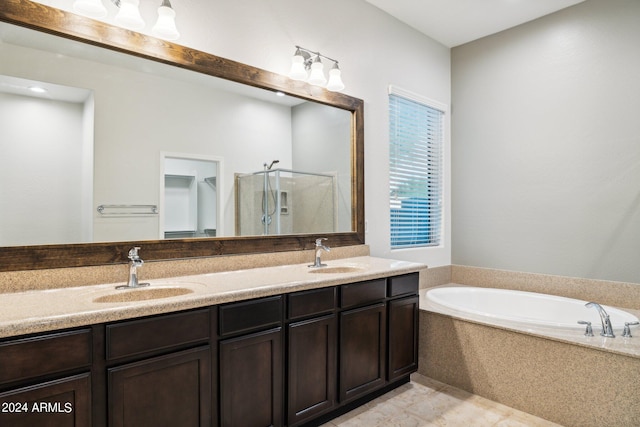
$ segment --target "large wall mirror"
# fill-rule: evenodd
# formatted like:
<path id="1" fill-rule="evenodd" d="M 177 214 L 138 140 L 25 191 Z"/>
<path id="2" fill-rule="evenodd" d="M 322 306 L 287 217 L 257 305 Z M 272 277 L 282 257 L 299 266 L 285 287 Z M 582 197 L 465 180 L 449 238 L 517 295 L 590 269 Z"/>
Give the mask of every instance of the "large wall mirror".
<path id="1" fill-rule="evenodd" d="M 125 262 L 128 246 L 144 246 L 144 258 L 150 260 L 308 249 L 316 236 L 330 236 L 333 247 L 364 243 L 363 101 L 293 81 L 286 77 L 145 36 L 25 0 L 7 0 L 0 7 L 0 144 L 3 154 L 0 164 L 0 271 L 96 265 Z M 45 93 L 33 93 L 33 88 L 43 88 Z"/>

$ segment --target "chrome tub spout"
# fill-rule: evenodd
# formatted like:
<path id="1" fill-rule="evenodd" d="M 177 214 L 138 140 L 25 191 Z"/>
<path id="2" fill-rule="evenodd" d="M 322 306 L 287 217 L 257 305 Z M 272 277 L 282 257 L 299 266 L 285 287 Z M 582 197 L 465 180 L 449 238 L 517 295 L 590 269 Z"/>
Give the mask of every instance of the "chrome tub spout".
<path id="1" fill-rule="evenodd" d="M 614 338 L 615 337 L 609 316 L 602 306 L 597 303 L 593 302 L 589 302 L 584 305 L 587 307 L 595 307 L 597 310 L 601 320 L 602 326 L 602 330 L 600 334 L 601 336 Z"/>

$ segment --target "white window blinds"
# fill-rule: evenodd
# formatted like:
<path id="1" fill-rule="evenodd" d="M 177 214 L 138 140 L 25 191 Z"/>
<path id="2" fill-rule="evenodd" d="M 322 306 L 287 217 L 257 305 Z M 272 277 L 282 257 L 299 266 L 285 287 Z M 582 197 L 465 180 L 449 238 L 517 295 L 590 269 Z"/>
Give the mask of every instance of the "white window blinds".
<path id="1" fill-rule="evenodd" d="M 421 246 L 439 246 L 441 239 L 443 182 L 442 184 L 443 152 L 443 121 L 445 108 L 434 102 L 394 87 L 389 87 L 390 146 L 390 205 L 391 227 L 391 249 Z"/>

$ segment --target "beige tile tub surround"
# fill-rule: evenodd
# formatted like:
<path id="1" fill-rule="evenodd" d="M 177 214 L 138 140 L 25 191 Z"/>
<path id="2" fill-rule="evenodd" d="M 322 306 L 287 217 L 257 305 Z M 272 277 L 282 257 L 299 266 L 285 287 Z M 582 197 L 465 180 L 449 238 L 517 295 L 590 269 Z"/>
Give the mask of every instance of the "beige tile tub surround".
<path id="1" fill-rule="evenodd" d="M 452 265 L 451 270 L 451 278 L 450 282 L 459 284 L 536 292 L 573 298 L 582 300 L 595 301 L 604 305 L 640 310 L 640 284 L 569 277 L 474 267 L 457 265 Z"/>
<path id="2" fill-rule="evenodd" d="M 452 265 L 446 265 L 448 266 L 432 267 L 422 273 L 420 279 L 420 289 L 424 289 L 448 284 L 452 282 Z"/>
<path id="3" fill-rule="evenodd" d="M 566 426 L 595 426 L 640 427 L 640 335 L 627 339 L 621 337 L 618 330 L 616 339 L 607 339 L 597 336 L 588 338 L 561 331 L 538 331 L 534 328 L 504 325 L 457 312 L 433 308 L 422 299 L 420 315 L 420 341 L 419 372 L 434 379 L 506 405 Z M 425 273 L 426 288 L 450 284 L 498 288 L 542 293 L 598 302 L 602 304 L 626 309 L 637 315 L 640 308 L 640 284 L 615 282 L 452 265 L 448 283 L 446 267 L 439 272 L 430 270 Z"/>
<path id="4" fill-rule="evenodd" d="M 457 319 L 446 315 L 420 310 L 420 350 L 419 373 L 439 381 L 506 405 L 569 427 L 609 426 L 622 427 L 640 427 L 640 358 L 621 355 Z"/>
<path id="5" fill-rule="evenodd" d="M 244 255 L 236 255 L 201 258 L 191 258 L 175 260 L 146 262 L 139 270 L 139 277 L 141 281 L 190 275 L 292 264 L 310 263 L 314 261 L 314 250 L 278 252 Z M 0 272 L 0 293 L 44 289 L 126 282 L 129 274 L 129 268 L 127 264 L 115 264 L 102 266 L 7 272 Z M 323 254 L 323 260 L 334 260 L 369 255 L 369 245 L 352 246 L 331 248 L 331 252 Z M 144 243 L 141 243 L 140 257 L 144 260 Z"/>

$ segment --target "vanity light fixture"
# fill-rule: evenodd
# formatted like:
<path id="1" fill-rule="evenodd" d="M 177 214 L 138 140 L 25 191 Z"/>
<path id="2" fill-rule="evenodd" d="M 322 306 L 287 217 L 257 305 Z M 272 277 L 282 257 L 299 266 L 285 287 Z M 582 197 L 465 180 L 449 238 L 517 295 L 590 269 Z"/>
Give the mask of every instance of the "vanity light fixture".
<path id="1" fill-rule="evenodd" d="M 140 30 L 144 28 L 146 24 L 140 13 L 139 6 L 140 0 L 109 0 L 120 9 L 115 17 L 115 23 L 123 27 L 134 30 Z M 167 40 L 177 40 L 180 36 L 175 21 L 175 13 L 169 0 L 163 0 L 158 10 L 158 19 L 151 31 L 154 36 Z M 75 12 L 93 18 L 104 18 L 107 14 L 107 10 L 101 0 L 75 0 L 73 6 Z"/>
<path id="2" fill-rule="evenodd" d="M 310 84 L 324 87 L 330 91 L 342 91 L 345 87 L 341 77 L 341 72 L 338 65 L 338 61 L 318 53 L 296 45 L 296 50 L 292 59 L 292 63 L 289 75 L 290 79 L 305 81 Z M 329 73 L 329 79 L 328 82 L 324 74 L 324 65 L 322 61 L 323 58 L 334 63 Z"/>

